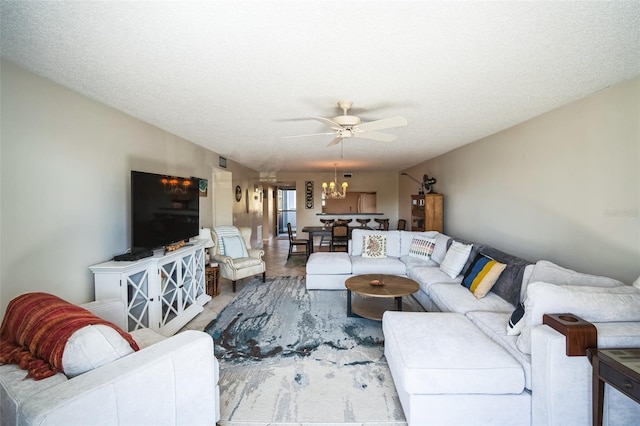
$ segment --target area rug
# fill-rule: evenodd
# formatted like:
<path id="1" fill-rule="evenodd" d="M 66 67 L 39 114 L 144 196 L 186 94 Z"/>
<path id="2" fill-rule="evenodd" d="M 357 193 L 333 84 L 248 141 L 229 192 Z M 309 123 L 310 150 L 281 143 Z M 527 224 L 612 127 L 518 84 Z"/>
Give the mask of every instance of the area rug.
<path id="1" fill-rule="evenodd" d="M 404 416 L 383 352 L 383 337 L 380 321 L 346 317 L 346 291 L 306 291 L 303 277 L 270 277 L 264 285 L 259 278 L 251 281 L 205 330 L 214 337 L 216 356 L 220 363 L 220 381 L 221 425 L 252 424 L 292 424 L 335 423 L 381 425 L 406 425 Z"/>

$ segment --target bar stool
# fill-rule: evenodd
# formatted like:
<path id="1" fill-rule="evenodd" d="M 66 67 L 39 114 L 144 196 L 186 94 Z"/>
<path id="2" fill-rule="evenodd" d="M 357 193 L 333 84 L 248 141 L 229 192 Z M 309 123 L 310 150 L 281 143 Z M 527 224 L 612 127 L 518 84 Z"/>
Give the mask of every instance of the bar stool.
<path id="1" fill-rule="evenodd" d="M 389 229 L 389 219 L 375 219 L 375 220 L 379 225 L 378 229 L 388 231 Z"/>
<path id="2" fill-rule="evenodd" d="M 360 223 L 360 224 L 362 228 L 366 228 L 368 223 L 369 223 L 371 219 L 367 218 L 362 218 L 364 219 L 356 219 L 357 222 Z"/>
<path id="3" fill-rule="evenodd" d="M 336 219 L 336 223 L 344 224 L 348 224 L 347 225 L 352 222 L 353 219 Z"/>
<path id="4" fill-rule="evenodd" d="M 330 248 L 331 242 L 330 237 L 328 236 L 327 235 L 325 239 L 325 235 L 321 235 L 321 239 L 319 245 L 319 247 L 323 246 L 329 246 Z M 331 228 L 333 225 L 335 221 L 334 219 L 320 219 L 321 223 L 323 223 L 323 227 L 326 228 Z"/>

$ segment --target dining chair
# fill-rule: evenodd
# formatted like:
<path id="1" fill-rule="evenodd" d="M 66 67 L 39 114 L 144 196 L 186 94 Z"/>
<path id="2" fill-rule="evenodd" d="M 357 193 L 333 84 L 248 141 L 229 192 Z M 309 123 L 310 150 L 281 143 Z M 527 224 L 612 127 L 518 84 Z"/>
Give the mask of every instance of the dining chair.
<path id="1" fill-rule="evenodd" d="M 319 245 L 320 247 L 325 246 L 331 247 L 330 246 L 331 241 L 329 237 L 324 235 L 321 235 L 321 239 Z M 334 223 L 336 219 L 320 219 L 320 221 L 323 225 L 323 227 L 327 228 L 331 227 Z"/>
<path id="2" fill-rule="evenodd" d="M 400 230 L 406 230 L 406 220 L 404 219 L 399 219 L 397 229 Z"/>
<path id="3" fill-rule="evenodd" d="M 348 224 L 343 224 L 336 222 L 332 227 L 332 232 L 330 250 L 331 252 L 335 252 L 337 248 L 344 248 L 344 251 L 348 251 L 349 229 Z"/>
<path id="4" fill-rule="evenodd" d="M 310 239 L 300 239 L 295 237 L 293 233 L 291 223 L 287 223 L 287 227 L 289 239 L 289 248 L 287 260 L 294 254 L 304 254 L 307 259 L 311 253 L 310 246 Z M 303 246 L 305 251 L 303 252 L 297 250 L 293 251 L 294 246 L 298 247 L 299 246 Z"/>

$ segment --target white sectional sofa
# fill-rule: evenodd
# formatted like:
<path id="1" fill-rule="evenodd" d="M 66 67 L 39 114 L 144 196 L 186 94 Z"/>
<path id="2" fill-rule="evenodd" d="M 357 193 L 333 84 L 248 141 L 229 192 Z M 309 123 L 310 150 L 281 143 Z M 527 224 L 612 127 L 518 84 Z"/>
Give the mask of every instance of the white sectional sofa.
<path id="1" fill-rule="evenodd" d="M 141 350 L 71 378 L 61 373 L 42 380 L 25 379 L 27 372 L 12 364 L 0 365 L 0 422 L 3 426 L 22 425 L 213 425 L 220 417 L 218 376 L 218 363 L 214 355 L 212 338 L 205 333 L 197 331 L 186 331 L 167 338 L 149 329 L 141 329 L 131 333 Z M 123 328 L 124 304 L 120 299 L 109 299 L 81 305 L 96 315 Z"/>
<path id="2" fill-rule="evenodd" d="M 596 325 L 598 348 L 640 347 L 640 290 L 609 278 L 578 273 L 543 260 L 534 263 L 502 252 L 486 245 L 459 240 L 436 232 L 376 231 L 354 230 L 348 253 L 313 253 L 307 264 L 307 289 L 345 290 L 344 280 L 351 276 L 368 273 L 385 273 L 408 276 L 418 282 L 420 289 L 415 296 L 428 312 L 385 312 L 383 319 L 386 357 L 409 425 L 591 425 L 591 366 L 586 356 L 567 356 L 565 336 L 541 322 L 543 314 L 572 313 Z M 479 253 L 507 265 L 487 295 L 479 299 L 461 283 Z M 606 385 L 604 423 L 611 425 L 639 424 L 640 405 Z M 440 268 L 454 242 L 472 246 L 461 273 L 453 279 Z M 387 257 L 380 259 L 362 258 L 363 236 L 371 233 L 385 235 Z M 408 255 L 415 235 L 435 239 L 435 248 L 429 260 Z M 509 320 L 521 301 L 524 308 L 524 315 L 515 328 L 508 329 Z"/>

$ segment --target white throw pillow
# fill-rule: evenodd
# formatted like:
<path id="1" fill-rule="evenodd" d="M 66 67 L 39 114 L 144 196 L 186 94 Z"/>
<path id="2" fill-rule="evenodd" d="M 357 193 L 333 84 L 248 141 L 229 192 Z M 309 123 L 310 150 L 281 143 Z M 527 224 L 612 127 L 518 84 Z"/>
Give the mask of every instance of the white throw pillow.
<path id="1" fill-rule="evenodd" d="M 639 276 L 632 285 L 635 287 L 640 289 L 640 276 Z"/>
<path id="2" fill-rule="evenodd" d="M 63 351 L 62 364 L 64 373 L 67 377 L 71 378 L 109 363 L 130 354 L 134 352 L 129 343 L 113 328 L 105 325 L 98 324 L 86 326 L 74 332 L 68 340 Z"/>
<path id="3" fill-rule="evenodd" d="M 379 234 L 367 234 L 363 236 L 363 243 L 362 258 L 383 258 L 387 257 L 386 244 L 386 236 Z"/>
<path id="4" fill-rule="evenodd" d="M 223 242 L 225 255 L 231 257 L 232 259 L 245 258 L 249 256 L 246 248 L 244 242 L 240 236 L 232 236 L 228 237 L 224 236 L 226 237 L 222 237 Z"/>
<path id="5" fill-rule="evenodd" d="M 577 286 L 559 285 L 541 282 L 535 282 L 528 285 L 525 303 L 525 322 L 517 342 L 517 346 L 523 353 L 531 354 L 531 327 L 542 324 L 543 314 L 571 313 L 589 322 L 611 322 L 640 321 L 640 290 L 632 286 L 627 285 L 612 287 Z"/>
<path id="6" fill-rule="evenodd" d="M 454 241 L 447 252 L 444 259 L 440 265 L 440 269 L 450 277 L 455 278 L 460 274 L 470 255 L 472 245 L 467 245 Z"/>
<path id="7" fill-rule="evenodd" d="M 436 242 L 433 252 L 430 259 L 440 264 L 443 262 L 447 252 L 447 246 L 448 240 L 452 237 L 439 233 L 433 238 L 437 241 Z"/>
<path id="8" fill-rule="evenodd" d="M 435 247 L 436 240 L 433 238 L 429 238 L 417 235 L 412 238 L 412 240 L 408 255 L 412 257 L 418 258 L 426 260 L 430 260 Z"/>

